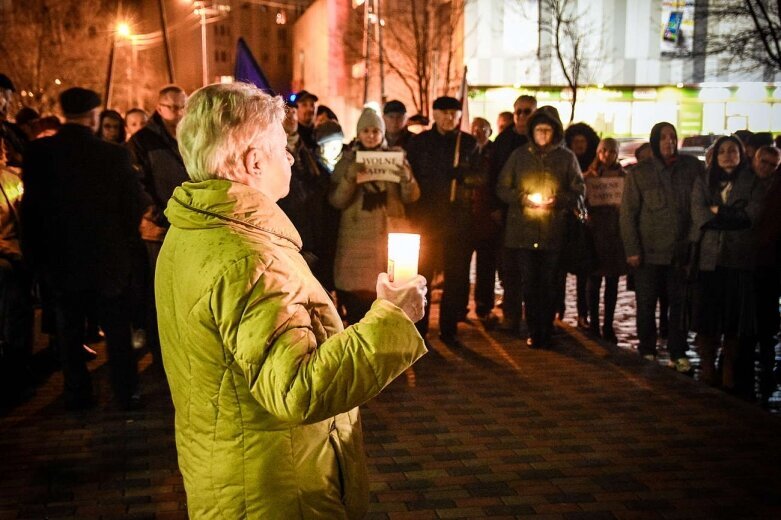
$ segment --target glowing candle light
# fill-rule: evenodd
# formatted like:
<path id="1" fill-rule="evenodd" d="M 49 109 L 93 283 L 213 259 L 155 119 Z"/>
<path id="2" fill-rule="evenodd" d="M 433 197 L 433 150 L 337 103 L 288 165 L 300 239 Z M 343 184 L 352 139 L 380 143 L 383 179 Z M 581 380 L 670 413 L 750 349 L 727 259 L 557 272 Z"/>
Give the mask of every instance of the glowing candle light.
<path id="1" fill-rule="evenodd" d="M 541 193 L 533 193 L 528 195 L 528 199 L 533 203 L 536 205 L 542 205 L 544 201 Z"/>
<path id="2" fill-rule="evenodd" d="M 405 283 L 416 276 L 418 272 L 418 265 L 420 245 L 420 234 L 396 233 L 388 233 L 388 272 L 389 280 L 395 285 L 400 285 Z"/>

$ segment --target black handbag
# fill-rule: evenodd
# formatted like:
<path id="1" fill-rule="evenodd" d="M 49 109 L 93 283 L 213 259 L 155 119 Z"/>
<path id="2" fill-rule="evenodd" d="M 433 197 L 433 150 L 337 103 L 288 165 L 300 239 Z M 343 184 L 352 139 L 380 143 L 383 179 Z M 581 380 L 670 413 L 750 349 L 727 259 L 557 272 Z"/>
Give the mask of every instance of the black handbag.
<path id="1" fill-rule="evenodd" d="M 580 196 L 576 208 L 566 213 L 566 238 L 562 254 L 561 267 L 569 273 L 580 275 L 588 275 L 596 269 L 597 257 L 592 234 L 587 224 L 588 215 L 584 199 Z"/>

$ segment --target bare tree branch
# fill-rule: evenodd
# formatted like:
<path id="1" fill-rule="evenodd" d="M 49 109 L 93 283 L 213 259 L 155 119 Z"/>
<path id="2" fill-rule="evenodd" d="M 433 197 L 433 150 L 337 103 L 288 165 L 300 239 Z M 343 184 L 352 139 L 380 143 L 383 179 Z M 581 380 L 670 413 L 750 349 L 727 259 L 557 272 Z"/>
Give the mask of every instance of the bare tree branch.
<path id="1" fill-rule="evenodd" d="M 755 72 L 758 67 L 769 70 L 776 74 L 781 72 L 781 1 L 771 2 L 767 0 L 722 0 L 718 2 L 711 2 L 706 13 L 708 19 L 713 20 L 715 28 L 709 35 L 707 44 L 699 56 L 722 56 L 725 60 L 725 69 L 740 72 Z"/>
<path id="2" fill-rule="evenodd" d="M 569 0 L 545 0 L 543 6 L 550 11 L 553 25 L 551 32 L 553 32 L 555 52 L 561 71 L 573 95 L 570 102 L 571 107 L 570 122 L 574 121 L 575 111 L 582 76 L 587 66 L 586 45 L 586 30 L 578 25 L 579 15 L 570 13 L 573 8 Z"/>

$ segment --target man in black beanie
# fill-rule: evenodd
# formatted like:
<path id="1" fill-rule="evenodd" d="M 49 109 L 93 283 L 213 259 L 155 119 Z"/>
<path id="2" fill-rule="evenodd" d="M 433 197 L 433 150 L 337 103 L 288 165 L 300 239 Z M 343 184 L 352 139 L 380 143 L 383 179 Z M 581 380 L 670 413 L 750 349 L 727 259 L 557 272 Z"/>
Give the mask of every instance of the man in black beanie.
<path id="1" fill-rule="evenodd" d="M 464 319 L 469 295 L 469 265 L 474 248 L 472 215 L 470 211 L 472 188 L 478 158 L 476 140 L 470 134 L 460 131 L 461 101 L 444 95 L 433 102 L 433 128 L 412 137 L 407 146 L 407 156 L 421 190 L 421 198 L 409 208 L 408 217 L 421 234 L 420 273 L 431 282 L 437 270 L 443 270 L 445 279 L 440 309 L 440 340 L 451 346 L 460 346 L 457 337 L 457 323 Z M 427 303 L 426 314 L 416 325 L 424 338 L 428 331 L 430 304 Z"/>
<path id="2" fill-rule="evenodd" d="M 105 333 L 108 352 L 111 384 L 118 403 L 123 409 L 134 408 L 138 403 L 136 363 L 132 351 L 130 330 L 129 288 L 133 247 L 139 247 L 138 227 L 145 204 L 131 164 L 129 153 L 124 147 L 103 141 L 94 135 L 98 127 L 101 99 L 93 90 L 76 87 L 63 91 L 59 100 L 66 122 L 57 134 L 31 143 L 23 165 L 24 195 L 21 208 L 22 225 L 25 230 L 22 245 L 27 260 L 52 289 L 65 387 L 65 405 L 71 409 L 83 409 L 93 405 L 92 385 L 82 349 L 85 318 L 94 316 Z"/>

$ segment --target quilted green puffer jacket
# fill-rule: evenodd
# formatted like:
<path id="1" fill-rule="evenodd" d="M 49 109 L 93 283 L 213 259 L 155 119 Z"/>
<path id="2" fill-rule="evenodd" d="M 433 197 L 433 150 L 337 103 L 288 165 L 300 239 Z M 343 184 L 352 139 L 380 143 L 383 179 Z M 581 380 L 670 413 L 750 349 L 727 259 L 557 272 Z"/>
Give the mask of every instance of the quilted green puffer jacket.
<path id="1" fill-rule="evenodd" d="M 175 407 L 175 428 L 179 465 L 185 482 L 190 518 L 228 519 L 359 518 L 368 507 L 368 482 L 358 406 L 374 396 L 426 352 L 422 338 L 402 310 L 385 300 L 376 301 L 364 319 L 345 330 L 330 298 L 310 272 L 300 253 L 299 234 L 275 203 L 249 187 L 225 179 L 186 183 L 176 189 L 165 213 L 171 224 L 159 257 L 155 282 L 159 325 L 164 364 Z"/>

